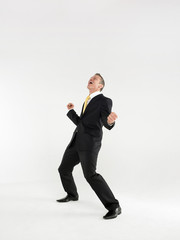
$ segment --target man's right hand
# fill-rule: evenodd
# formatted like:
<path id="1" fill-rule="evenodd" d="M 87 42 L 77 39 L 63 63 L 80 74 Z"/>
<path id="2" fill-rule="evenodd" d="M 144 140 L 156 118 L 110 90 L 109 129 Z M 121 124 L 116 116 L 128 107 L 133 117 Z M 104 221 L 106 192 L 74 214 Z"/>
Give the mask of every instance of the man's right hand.
<path id="1" fill-rule="evenodd" d="M 72 103 L 68 103 L 67 107 L 69 111 L 70 110 L 74 108 L 74 104 Z"/>

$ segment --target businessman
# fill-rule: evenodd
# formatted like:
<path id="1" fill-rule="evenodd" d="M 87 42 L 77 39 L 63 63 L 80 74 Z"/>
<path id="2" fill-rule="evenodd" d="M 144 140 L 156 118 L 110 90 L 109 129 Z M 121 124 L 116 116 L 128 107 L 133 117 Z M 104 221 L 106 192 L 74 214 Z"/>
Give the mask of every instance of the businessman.
<path id="1" fill-rule="evenodd" d="M 67 194 L 67 196 L 61 199 L 57 200 L 57 202 L 61 202 L 77 201 L 79 197 L 75 183 L 72 174 L 74 166 L 80 163 L 83 171 L 84 176 L 104 206 L 108 211 L 106 215 L 102 218 L 107 219 L 112 219 L 117 217 L 121 213 L 121 209 L 118 201 L 113 194 L 110 188 L 107 184 L 103 177 L 98 173 L 96 171 L 97 160 L 99 151 L 101 147 L 101 142 L 103 133 L 102 128 L 103 126 L 109 130 L 113 128 L 115 124 L 117 117 L 116 113 L 111 112 L 112 104 L 112 100 L 104 96 L 101 92 L 104 88 L 105 84 L 103 77 L 97 72 L 94 76 L 92 76 L 88 82 L 87 88 L 89 89 L 89 94 L 84 103 L 82 109 L 81 115 L 79 117 L 76 113 L 74 109 L 74 104 L 70 103 L 67 105 L 68 111 L 67 115 L 70 119 L 76 126 L 76 128 L 74 132 L 71 140 L 65 151 L 63 156 L 62 161 L 58 169 L 62 183 L 64 189 Z"/>

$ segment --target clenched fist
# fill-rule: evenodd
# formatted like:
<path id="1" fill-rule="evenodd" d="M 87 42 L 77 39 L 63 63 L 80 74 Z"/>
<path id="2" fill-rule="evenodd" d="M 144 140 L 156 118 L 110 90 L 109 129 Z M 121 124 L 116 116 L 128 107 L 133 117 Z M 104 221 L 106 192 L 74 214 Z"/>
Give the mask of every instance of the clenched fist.
<path id="1" fill-rule="evenodd" d="M 117 118 L 118 117 L 116 113 L 112 112 L 111 112 L 107 119 L 108 124 L 110 124 L 110 125 L 114 123 Z"/>
<path id="2" fill-rule="evenodd" d="M 69 111 L 70 110 L 74 108 L 74 104 L 72 103 L 68 103 L 67 107 Z"/>

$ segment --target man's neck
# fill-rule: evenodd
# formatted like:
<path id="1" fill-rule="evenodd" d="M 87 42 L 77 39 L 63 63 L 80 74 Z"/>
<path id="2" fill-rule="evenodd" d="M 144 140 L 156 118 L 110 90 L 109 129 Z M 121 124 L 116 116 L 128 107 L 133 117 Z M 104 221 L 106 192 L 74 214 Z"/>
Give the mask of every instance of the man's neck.
<path id="1" fill-rule="evenodd" d="M 94 91 L 90 91 L 89 89 L 89 95 L 90 95 L 96 92 L 99 92 L 99 90 Z"/>

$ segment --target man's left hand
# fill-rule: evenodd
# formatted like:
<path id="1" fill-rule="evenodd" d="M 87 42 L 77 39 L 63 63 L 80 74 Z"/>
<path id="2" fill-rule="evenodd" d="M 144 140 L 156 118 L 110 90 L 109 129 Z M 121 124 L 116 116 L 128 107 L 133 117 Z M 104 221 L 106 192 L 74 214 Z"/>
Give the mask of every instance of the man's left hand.
<path id="1" fill-rule="evenodd" d="M 108 124 L 111 124 L 109 125 L 113 124 L 118 117 L 116 113 L 115 112 L 111 112 L 107 119 Z"/>

